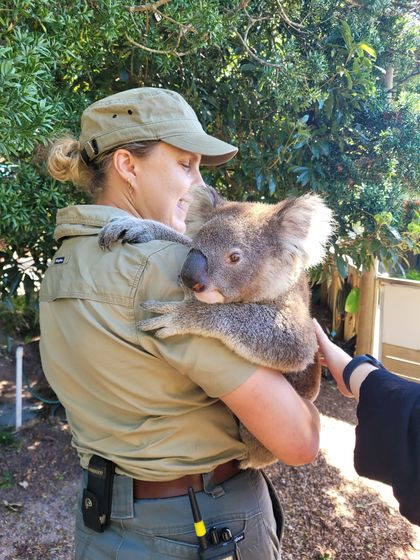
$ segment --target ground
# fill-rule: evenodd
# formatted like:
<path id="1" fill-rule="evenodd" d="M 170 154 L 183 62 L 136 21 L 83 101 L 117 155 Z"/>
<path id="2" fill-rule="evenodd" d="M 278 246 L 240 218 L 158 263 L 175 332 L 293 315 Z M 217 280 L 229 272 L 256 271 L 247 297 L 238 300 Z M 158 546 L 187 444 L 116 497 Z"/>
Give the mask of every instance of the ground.
<path id="1" fill-rule="evenodd" d="M 267 470 L 280 496 L 286 515 L 282 560 L 416 560 L 420 554 L 420 531 L 399 515 L 396 502 L 389 487 L 357 477 L 352 465 L 352 456 L 356 418 L 354 401 L 341 397 L 333 383 L 324 379 L 320 396 L 316 403 L 322 415 L 322 445 L 318 457 L 312 464 L 301 467 L 289 467 L 278 463 Z M 72 556 L 72 537 L 74 512 L 79 482 L 79 470 L 76 454 L 71 445 L 68 425 L 57 418 L 38 418 L 27 423 L 14 439 L 3 432 L 3 444 L 0 448 L 0 560 L 70 560 Z M 0 405 L 10 398 L 13 387 L 13 367 L 0 359 Z"/>

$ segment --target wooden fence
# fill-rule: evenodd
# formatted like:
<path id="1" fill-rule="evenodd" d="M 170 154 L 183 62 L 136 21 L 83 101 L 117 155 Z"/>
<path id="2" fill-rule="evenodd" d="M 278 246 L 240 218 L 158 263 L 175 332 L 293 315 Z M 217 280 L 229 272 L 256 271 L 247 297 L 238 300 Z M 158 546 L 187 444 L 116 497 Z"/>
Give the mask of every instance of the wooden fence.
<path id="1" fill-rule="evenodd" d="M 322 297 L 324 304 L 327 304 L 333 313 L 332 328 L 341 337 L 348 340 L 356 334 L 357 338 L 356 354 L 370 353 L 379 358 L 389 370 L 409 379 L 420 381 L 420 281 L 386 277 L 378 274 L 374 270 L 362 275 L 356 268 L 350 267 L 346 284 L 341 281 L 337 272 L 333 273 L 331 284 L 322 286 Z M 358 313 L 347 313 L 344 309 L 345 298 L 352 287 L 360 287 L 360 304 Z"/>

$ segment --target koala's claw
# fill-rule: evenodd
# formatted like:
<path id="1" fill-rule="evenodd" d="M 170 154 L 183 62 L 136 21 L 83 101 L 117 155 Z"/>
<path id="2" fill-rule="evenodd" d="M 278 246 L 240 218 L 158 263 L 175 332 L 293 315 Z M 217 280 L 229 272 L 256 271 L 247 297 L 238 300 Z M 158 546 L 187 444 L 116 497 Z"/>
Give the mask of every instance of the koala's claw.
<path id="1" fill-rule="evenodd" d="M 158 314 L 158 316 L 141 321 L 136 325 L 143 331 L 156 331 L 155 336 L 158 338 L 163 339 L 177 334 L 181 334 L 182 329 L 178 322 L 179 316 L 177 312 L 181 310 L 184 305 L 184 301 L 172 302 L 147 301 L 140 305 L 145 310 Z"/>
<path id="2" fill-rule="evenodd" d="M 145 332 L 152 331 L 156 331 L 154 335 L 157 338 L 162 339 L 179 334 L 179 330 L 175 327 L 171 327 L 167 326 L 168 316 L 165 316 L 165 322 L 159 321 L 155 321 L 155 319 L 152 319 L 139 322 L 137 326 L 141 330 Z"/>
<path id="3" fill-rule="evenodd" d="M 162 329 L 166 328 L 172 317 L 169 315 L 164 315 L 166 316 L 161 316 L 150 319 L 144 320 L 139 322 L 137 326 L 143 331 L 148 331 Z"/>
<path id="4" fill-rule="evenodd" d="M 142 243 L 150 241 L 154 239 L 147 225 L 142 224 L 142 220 L 132 217 L 112 219 L 110 222 L 103 227 L 99 234 L 99 246 L 104 250 L 111 250 L 111 245 L 120 240 L 124 243 Z"/>

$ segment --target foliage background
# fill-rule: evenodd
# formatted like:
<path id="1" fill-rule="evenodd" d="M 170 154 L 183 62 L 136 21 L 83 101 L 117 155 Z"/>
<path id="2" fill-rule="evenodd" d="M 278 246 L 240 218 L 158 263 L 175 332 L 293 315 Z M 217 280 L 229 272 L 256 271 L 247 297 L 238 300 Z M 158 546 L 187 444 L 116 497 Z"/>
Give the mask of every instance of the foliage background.
<path id="1" fill-rule="evenodd" d="M 418 252 L 419 219 L 418 208 L 418 79 L 416 61 L 418 29 L 411 0 L 236 0 L 161 0 L 148 3 L 131 0 L 76 0 L 72 2 L 37 0 L 4 0 L 0 12 L 0 225 L 1 296 L 0 315 L 11 333 L 32 333 L 36 324 L 36 289 L 54 248 L 52 237 L 56 208 L 85 200 L 80 193 L 47 177 L 44 166 L 45 146 L 66 129 L 77 135 L 81 111 L 91 102 L 118 91 L 139 86 L 163 87 L 180 91 L 194 107 L 207 131 L 240 147 L 240 155 L 224 167 L 204 173 L 207 180 L 233 199 L 274 201 L 311 190 L 320 192 L 334 209 L 339 226 L 334 243 L 336 263 L 343 277 L 346 273 L 347 255 L 358 265 L 369 266 L 373 256 L 396 266 L 407 249 Z M 385 71 L 394 73 L 392 96 L 385 91 Z M 16 294 L 19 285 L 25 294 L 24 302 Z"/>

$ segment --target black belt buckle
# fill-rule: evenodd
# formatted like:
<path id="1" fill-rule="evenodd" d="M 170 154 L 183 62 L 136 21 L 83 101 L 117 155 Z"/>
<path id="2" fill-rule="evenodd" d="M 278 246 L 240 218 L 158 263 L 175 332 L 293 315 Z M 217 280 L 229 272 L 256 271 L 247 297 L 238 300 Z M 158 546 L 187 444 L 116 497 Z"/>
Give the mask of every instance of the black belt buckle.
<path id="1" fill-rule="evenodd" d="M 101 533 L 108 524 L 110 520 L 112 500 L 112 495 L 113 481 L 115 470 L 115 463 L 98 456 L 93 455 L 89 462 L 87 487 L 83 490 L 82 505 L 82 513 L 85 526 L 94 531 Z"/>

